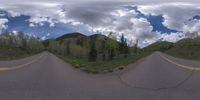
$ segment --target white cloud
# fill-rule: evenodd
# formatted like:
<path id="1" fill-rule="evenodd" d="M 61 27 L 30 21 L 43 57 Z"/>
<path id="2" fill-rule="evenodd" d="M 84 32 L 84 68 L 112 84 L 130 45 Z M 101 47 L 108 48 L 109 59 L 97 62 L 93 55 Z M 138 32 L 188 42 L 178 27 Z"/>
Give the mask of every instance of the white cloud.
<path id="1" fill-rule="evenodd" d="M 48 22 L 50 26 L 54 26 L 56 24 L 54 23 L 62 22 L 66 22 L 65 13 L 63 9 L 61 7 L 62 4 L 61 4 L 57 2 L 46 2 L 36 1 L 34 2 L 30 2 L 14 3 L 16 4 L 10 3 L 0 3 L 0 9 L 3 10 L 7 11 L 11 17 L 14 17 L 22 15 L 26 15 L 31 17 L 30 20 L 27 20 L 31 23 L 30 26 L 33 27 L 39 25 L 41 26 L 45 24 L 44 23 Z"/>
<path id="2" fill-rule="evenodd" d="M 42 40 L 46 40 L 51 34 L 52 33 L 47 33 L 46 35 L 41 37 Z"/>
<path id="3" fill-rule="evenodd" d="M 186 32 L 194 33 L 195 32 L 200 32 L 200 20 L 190 20 L 192 21 L 188 21 L 183 27 L 183 31 Z"/>
<path id="4" fill-rule="evenodd" d="M 160 34 L 160 38 L 161 37 L 163 41 L 176 42 L 184 38 L 185 38 L 185 34 L 183 33 L 178 32 L 176 33 L 164 34 Z"/>
<path id="5" fill-rule="evenodd" d="M 15 30 L 11 32 L 15 35 L 19 34 L 18 33 L 18 31 L 15 31 Z"/>
<path id="6" fill-rule="evenodd" d="M 8 26 L 6 24 L 8 21 L 8 19 L 4 18 L 0 18 L 0 34 L 2 30 L 3 29 L 7 29 Z"/>
<path id="7" fill-rule="evenodd" d="M 43 40 L 46 40 L 46 36 L 44 36 L 40 38 Z"/>
<path id="8" fill-rule="evenodd" d="M 21 13 L 10 10 L 7 11 L 11 17 L 16 17 L 21 15 Z"/>
<path id="9" fill-rule="evenodd" d="M 50 23 L 49 24 L 50 27 L 54 27 L 56 22 L 57 24 L 58 22 L 57 21 L 53 21 L 53 19 L 45 17 L 34 17 L 36 16 L 33 17 L 27 21 L 31 22 L 30 23 L 29 26 L 32 27 L 39 26 L 37 25 L 42 26 L 46 23 Z"/>
<path id="10" fill-rule="evenodd" d="M 166 34 L 167 33 L 152 32 L 153 28 L 151 24 L 149 23 L 147 19 L 143 18 L 137 18 L 138 13 L 134 10 L 128 10 L 123 7 L 125 5 L 133 5 L 130 3 L 126 3 L 133 0 L 124 0 L 127 2 L 119 2 L 108 0 L 110 2 L 100 2 L 96 0 L 92 2 L 89 0 L 85 4 L 84 0 L 74 0 L 69 2 L 69 0 L 35 0 L 34 2 L 30 2 L 26 0 L 17 0 L 16 4 L 12 2 L 14 1 L 1 0 L 0 3 L 0 9 L 8 11 L 11 17 L 17 17 L 15 16 L 25 15 L 30 16 L 29 22 L 30 22 L 29 26 L 31 27 L 42 26 L 47 23 L 53 28 L 57 23 L 68 23 L 75 27 L 83 28 L 92 32 L 100 32 L 107 35 L 111 31 L 115 33 L 118 38 L 122 34 L 124 34 L 126 38 L 130 41 L 136 41 L 136 39 L 140 39 L 139 46 L 145 46 L 158 40 L 162 38 L 164 41 L 168 41 L 175 42 L 179 40 L 184 37 L 182 33 L 189 32 L 193 32 L 200 31 L 200 24 L 199 20 L 188 20 L 196 15 L 200 15 L 200 8 L 197 0 L 192 0 L 189 2 L 186 0 L 183 1 L 179 0 L 176 2 L 169 0 L 160 1 L 156 0 L 136 0 L 132 3 L 136 4 L 141 12 L 147 15 L 162 15 L 164 18 L 163 25 L 170 29 L 176 30 L 181 32 Z M 0 27 L 6 28 L 5 21 Z M 46 39 L 50 34 L 46 34 L 48 35 L 43 36 L 42 39 Z"/>
<path id="11" fill-rule="evenodd" d="M 47 35 L 47 37 L 51 35 L 50 33 L 47 33 L 46 37 Z"/>
<path id="12" fill-rule="evenodd" d="M 35 24 L 31 23 L 30 22 L 29 27 L 35 27 Z"/>
<path id="13" fill-rule="evenodd" d="M 101 32 L 104 34 L 108 34 L 110 31 L 115 32 L 118 37 L 123 33 L 124 33 L 126 38 L 127 38 L 131 41 L 136 41 L 136 39 L 140 39 L 139 45 L 141 46 L 145 46 L 158 40 L 162 38 L 165 41 L 175 42 L 183 38 L 184 38 L 184 34 L 182 34 L 188 31 L 198 31 L 199 29 L 199 21 L 189 21 L 192 17 L 199 14 L 199 10 L 200 10 L 199 4 L 190 3 L 186 2 L 169 2 L 165 3 L 154 4 L 142 5 L 136 5 L 138 6 L 140 11 L 145 14 L 148 15 L 163 15 L 164 19 L 163 25 L 170 29 L 176 30 L 181 32 L 167 34 L 167 33 L 152 32 L 153 28 L 147 20 L 143 18 L 137 18 L 136 16 L 138 13 L 133 10 L 126 10 L 121 7 L 122 6 L 115 7 L 109 6 L 109 8 L 98 8 L 103 6 L 99 5 L 86 5 L 86 7 L 83 6 L 72 9 L 72 11 L 67 13 L 70 14 L 69 18 L 71 18 L 76 21 L 85 23 L 89 25 L 89 29 L 93 32 Z M 84 9 L 82 10 L 80 12 L 80 9 Z M 104 10 L 107 9 L 106 11 Z"/>
<path id="14" fill-rule="evenodd" d="M 164 19 L 163 25 L 170 29 L 176 30 L 179 31 L 189 31 L 184 29 L 185 25 L 188 25 L 186 24 L 191 23 L 190 20 L 191 19 L 196 15 L 200 15 L 200 7 L 199 9 L 200 4 L 189 3 L 181 2 L 175 2 L 171 3 L 166 3 L 154 5 L 141 5 L 139 6 L 139 10 L 143 13 L 147 15 L 161 15 L 165 18 Z M 187 26 L 190 27 L 192 26 Z"/>
<path id="15" fill-rule="evenodd" d="M 91 30 L 95 32 L 101 32 L 106 35 L 108 35 L 109 32 L 114 32 L 118 39 L 119 39 L 122 34 L 124 34 L 127 39 L 132 43 L 135 43 L 136 40 L 139 39 L 139 45 L 142 47 L 154 42 L 157 41 L 159 34 L 155 32 L 152 32 L 153 28 L 147 20 L 148 19 L 141 18 L 137 18 L 136 16 L 137 14 L 138 13 L 133 10 L 127 10 L 123 9 L 125 10 L 115 10 L 117 11 L 110 13 L 114 16 L 111 16 L 111 22 L 107 21 L 107 23 L 106 24 L 102 24 L 102 26 L 100 26 L 92 27 Z M 145 41 L 147 42 L 144 42 Z"/>

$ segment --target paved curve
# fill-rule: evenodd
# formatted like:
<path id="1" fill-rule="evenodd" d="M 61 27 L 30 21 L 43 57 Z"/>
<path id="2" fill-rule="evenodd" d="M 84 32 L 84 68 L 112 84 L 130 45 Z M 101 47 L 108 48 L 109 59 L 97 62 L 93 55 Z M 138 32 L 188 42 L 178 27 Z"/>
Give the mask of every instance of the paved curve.
<path id="1" fill-rule="evenodd" d="M 10 68 L 28 63 L 25 67 L 23 67 L 13 70 L 4 71 L 0 72 L 0 100 L 200 100 L 200 72 L 198 71 L 185 69 L 181 67 L 171 63 L 159 55 L 162 53 L 157 52 L 134 64 L 129 65 L 126 69 L 121 72 L 105 74 L 93 75 L 85 73 L 81 71 L 75 69 L 58 58 L 52 54 L 47 52 L 43 52 L 43 53 L 24 59 L 13 61 L 6 62 L 4 61 L 0 61 L 0 66 L 6 67 Z M 200 62 L 196 61 L 191 61 L 179 59 L 164 54 L 163 55 L 169 59 L 180 64 L 185 64 L 192 67 L 198 65 L 200 65 Z M 35 62 L 29 63 L 34 60 Z"/>

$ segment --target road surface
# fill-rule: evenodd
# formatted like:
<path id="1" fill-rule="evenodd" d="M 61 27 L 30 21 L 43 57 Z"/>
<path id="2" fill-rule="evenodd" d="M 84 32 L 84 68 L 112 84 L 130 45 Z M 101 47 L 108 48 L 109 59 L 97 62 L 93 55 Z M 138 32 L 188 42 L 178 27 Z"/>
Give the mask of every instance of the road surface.
<path id="1" fill-rule="evenodd" d="M 198 70 L 198 66 L 200 66 L 200 62 L 196 61 L 192 61 L 179 59 L 157 52 L 141 60 L 134 64 L 130 64 L 126 69 L 120 72 L 117 72 L 105 74 L 100 74 L 96 75 L 88 74 L 79 70 L 75 69 L 54 55 L 48 52 L 43 52 L 43 53 L 30 57 L 23 59 L 12 61 L 0 61 L 0 100 L 200 100 L 200 73 Z"/>

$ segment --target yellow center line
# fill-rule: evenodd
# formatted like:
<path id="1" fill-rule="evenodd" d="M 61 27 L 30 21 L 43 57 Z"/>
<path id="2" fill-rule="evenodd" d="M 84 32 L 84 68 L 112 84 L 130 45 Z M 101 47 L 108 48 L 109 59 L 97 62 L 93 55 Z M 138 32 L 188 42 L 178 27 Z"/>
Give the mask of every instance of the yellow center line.
<path id="1" fill-rule="evenodd" d="M 160 54 L 161 57 L 171 63 L 176 65 L 177 66 L 188 70 L 192 70 L 199 71 L 200 69 L 200 67 L 193 67 L 185 65 L 183 65 L 179 63 L 173 61 L 166 57 L 162 54 Z"/>
<path id="2" fill-rule="evenodd" d="M 41 56 L 27 63 L 19 65 L 12 67 L 2 67 L 1 66 L 0 71 L 9 71 L 19 69 L 31 64 L 35 62 L 41 58 L 42 58 L 43 55 L 41 55 Z"/>

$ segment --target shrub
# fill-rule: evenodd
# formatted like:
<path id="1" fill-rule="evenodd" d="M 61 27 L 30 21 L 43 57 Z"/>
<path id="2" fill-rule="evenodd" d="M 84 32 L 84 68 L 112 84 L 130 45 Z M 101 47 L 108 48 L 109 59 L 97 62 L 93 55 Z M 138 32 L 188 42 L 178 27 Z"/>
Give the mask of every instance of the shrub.
<path id="1" fill-rule="evenodd" d="M 113 72 L 113 70 L 111 69 L 109 70 L 107 71 L 109 72 Z"/>
<path id="2" fill-rule="evenodd" d="M 80 68 L 80 66 L 81 65 L 77 64 L 76 63 L 75 68 Z"/>
<path id="3" fill-rule="evenodd" d="M 122 70 L 124 69 L 124 66 L 121 66 L 117 69 Z"/>

